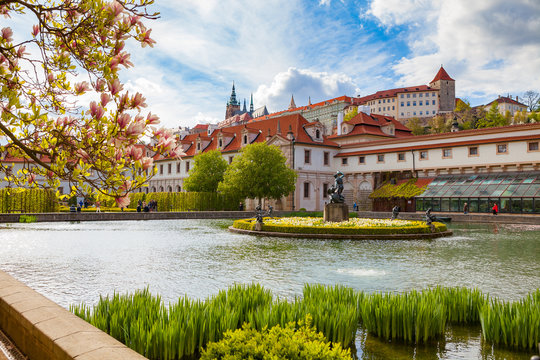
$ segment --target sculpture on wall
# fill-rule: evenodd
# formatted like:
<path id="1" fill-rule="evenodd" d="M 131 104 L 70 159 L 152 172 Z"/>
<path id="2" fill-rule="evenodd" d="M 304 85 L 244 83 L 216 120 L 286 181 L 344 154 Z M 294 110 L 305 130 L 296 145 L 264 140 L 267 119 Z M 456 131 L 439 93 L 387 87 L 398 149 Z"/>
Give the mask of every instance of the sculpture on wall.
<path id="1" fill-rule="evenodd" d="M 330 201 L 330 203 L 344 203 L 345 199 L 343 195 L 342 194 L 344 188 L 343 184 L 343 180 L 344 174 L 339 171 L 338 170 L 334 176 L 335 180 L 335 181 L 333 185 L 328 189 L 328 193 Z"/>

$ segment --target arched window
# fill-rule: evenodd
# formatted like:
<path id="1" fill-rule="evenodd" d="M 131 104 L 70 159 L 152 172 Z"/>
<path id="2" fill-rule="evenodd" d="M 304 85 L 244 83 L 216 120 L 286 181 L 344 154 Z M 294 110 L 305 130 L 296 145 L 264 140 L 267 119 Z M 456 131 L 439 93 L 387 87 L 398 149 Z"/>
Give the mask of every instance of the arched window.
<path id="1" fill-rule="evenodd" d="M 163 186 L 160 186 L 159 191 L 159 192 L 163 192 L 164 190 Z"/>
<path id="2" fill-rule="evenodd" d="M 320 130 L 317 129 L 316 132 L 316 138 L 319 139 L 320 137 Z"/>
<path id="3" fill-rule="evenodd" d="M 180 192 L 181 192 L 181 186 L 179 185 L 178 184 L 176 188 L 178 189 L 175 191 Z"/>
<path id="4" fill-rule="evenodd" d="M 219 142 L 219 147 L 221 148 L 223 145 L 222 139 L 220 137 Z"/>
<path id="5" fill-rule="evenodd" d="M 247 144 L 248 142 L 248 140 L 246 139 L 248 139 L 246 134 L 245 136 L 244 134 L 244 144 Z"/>
<path id="6" fill-rule="evenodd" d="M 170 186 L 168 186 L 168 192 L 172 192 L 172 187 Z"/>
<path id="7" fill-rule="evenodd" d="M 156 187 L 152 187 L 152 192 L 156 192 Z"/>

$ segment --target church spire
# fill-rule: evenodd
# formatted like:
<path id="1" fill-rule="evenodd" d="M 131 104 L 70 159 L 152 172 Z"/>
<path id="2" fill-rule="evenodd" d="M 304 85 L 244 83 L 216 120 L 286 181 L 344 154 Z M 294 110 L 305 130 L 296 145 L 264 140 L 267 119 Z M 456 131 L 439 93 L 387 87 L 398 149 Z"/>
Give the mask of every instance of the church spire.
<path id="1" fill-rule="evenodd" d="M 240 106 L 240 103 L 237 101 L 236 96 L 234 81 L 233 80 L 232 90 L 229 102 L 228 106 L 229 105 L 236 106 Z"/>
<path id="2" fill-rule="evenodd" d="M 309 95 L 308 105 L 312 105 L 310 96 Z"/>
<path id="3" fill-rule="evenodd" d="M 288 109 L 290 110 L 295 108 L 297 107 L 294 101 L 294 98 L 292 94 L 291 99 L 291 101 Z"/>
<path id="4" fill-rule="evenodd" d="M 244 113 L 247 112 L 246 105 L 246 99 L 244 98 L 243 110 L 242 110 Z"/>
<path id="5" fill-rule="evenodd" d="M 251 93 L 250 108 L 250 112 L 251 114 L 254 110 L 253 103 L 253 94 Z"/>

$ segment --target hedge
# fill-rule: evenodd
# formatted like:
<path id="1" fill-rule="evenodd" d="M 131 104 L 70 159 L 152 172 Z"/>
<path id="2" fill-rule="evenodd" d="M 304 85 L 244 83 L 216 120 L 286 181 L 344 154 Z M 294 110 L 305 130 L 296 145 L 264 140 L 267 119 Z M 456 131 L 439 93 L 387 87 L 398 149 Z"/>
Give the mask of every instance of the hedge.
<path id="1" fill-rule="evenodd" d="M 287 233 L 308 234 L 330 234 L 353 235 L 379 235 L 402 234 L 432 233 L 430 226 L 426 224 L 413 226 L 393 227 L 374 227 L 370 228 L 350 227 L 326 227 L 304 226 L 282 225 L 273 225 L 265 224 L 263 219 L 262 231 Z M 235 228 L 246 230 L 253 230 L 257 219 L 251 218 L 253 219 L 242 219 L 234 221 L 233 226 Z M 434 222 L 435 232 L 443 232 L 447 230 L 446 224 Z"/>
<path id="2" fill-rule="evenodd" d="M 41 189 L 13 189 L 5 188 L 0 190 L 0 213 L 7 213 L 17 211 L 28 213 L 58 212 L 59 208 L 59 203 L 54 191 Z"/>
<path id="3" fill-rule="evenodd" d="M 238 210 L 240 198 L 236 196 L 225 195 L 213 192 L 158 192 L 154 193 L 134 193 L 130 194 L 130 204 L 127 208 L 135 209 L 137 208 L 139 200 L 149 202 L 152 200 L 157 201 L 157 211 L 225 211 Z"/>

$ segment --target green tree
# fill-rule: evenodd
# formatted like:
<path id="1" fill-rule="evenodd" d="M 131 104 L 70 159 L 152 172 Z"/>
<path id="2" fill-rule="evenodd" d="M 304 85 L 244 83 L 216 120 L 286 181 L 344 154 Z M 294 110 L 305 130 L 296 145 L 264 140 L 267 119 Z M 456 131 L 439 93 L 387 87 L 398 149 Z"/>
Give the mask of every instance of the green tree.
<path id="1" fill-rule="evenodd" d="M 440 133 L 450 132 L 451 130 L 452 123 L 452 119 L 446 117 L 442 115 L 438 115 L 428 120 L 429 132 L 433 134 Z"/>
<path id="2" fill-rule="evenodd" d="M 345 114 L 344 121 L 345 122 L 346 122 L 350 120 L 358 114 L 358 108 L 357 106 L 353 108 L 353 110 L 346 115 Z"/>
<path id="3" fill-rule="evenodd" d="M 277 146 L 270 146 L 264 143 L 257 143 L 246 146 L 242 149 L 240 155 L 235 157 L 225 173 L 223 181 L 218 185 L 218 190 L 224 193 L 235 194 L 241 197 L 253 199 L 258 199 L 260 204 L 262 198 L 277 199 L 289 194 L 295 190 L 296 172 L 287 166 L 285 157 Z"/>
<path id="4" fill-rule="evenodd" d="M 454 110 L 456 112 L 461 112 L 472 109 L 471 108 L 470 103 L 468 100 L 464 99 L 459 99 Z"/>
<path id="5" fill-rule="evenodd" d="M 479 119 L 476 124 L 476 128 L 487 128 L 504 126 L 509 124 L 509 119 L 499 113 L 498 104 L 495 100 L 488 111 L 485 115 L 485 117 Z"/>
<path id="6" fill-rule="evenodd" d="M 411 130 L 413 135 L 422 135 L 426 133 L 425 131 L 425 127 L 423 126 L 422 122 L 419 118 L 415 117 L 411 118 L 407 121 L 407 127 Z"/>
<path id="7" fill-rule="evenodd" d="M 528 123 L 529 121 L 526 111 L 516 111 L 516 112 L 514 115 L 514 123 L 519 124 Z"/>
<path id="8" fill-rule="evenodd" d="M 227 162 L 218 150 L 214 150 L 199 154 L 194 157 L 194 166 L 189 172 L 189 176 L 184 181 L 184 190 L 192 192 L 213 192 L 217 191 L 218 185 L 223 179 L 224 174 L 228 166 Z"/>
<path id="9" fill-rule="evenodd" d="M 146 156 L 140 144 L 150 136 L 156 140 L 148 149 L 173 157 L 179 155 L 180 151 L 172 134 L 163 130 L 157 130 L 152 126 L 160 122 L 158 117 L 145 111 L 145 100 L 141 93 L 128 94 L 119 79 L 119 69 L 131 67 L 130 55 L 124 48 L 131 42 L 152 46 L 151 31 L 145 27 L 144 21 L 159 17 L 147 9 L 153 0 L 97 0 L 35 1 L 2 0 L 0 4 L 0 16 L 16 19 L 12 22 L 28 26 L 22 33 L 15 34 L 5 19 L 0 27 L 0 102 L 2 109 L 0 117 L 0 153 L 24 160 L 24 168 L 20 173 L 9 175 L 7 180 L 17 185 L 27 184 L 52 188 L 58 188 L 61 179 L 73 184 L 73 192 L 86 193 L 98 192 L 115 198 L 118 204 L 124 207 L 129 200 L 128 193 L 144 185 L 152 174 L 152 157 Z M 88 103 L 82 103 L 87 97 L 93 99 Z"/>

